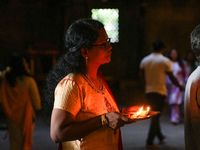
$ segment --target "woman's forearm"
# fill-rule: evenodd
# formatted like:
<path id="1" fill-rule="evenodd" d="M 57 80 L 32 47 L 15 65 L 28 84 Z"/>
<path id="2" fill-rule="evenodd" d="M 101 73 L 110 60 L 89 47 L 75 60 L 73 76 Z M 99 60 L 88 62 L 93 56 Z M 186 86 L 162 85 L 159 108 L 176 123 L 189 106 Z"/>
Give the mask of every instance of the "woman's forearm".
<path id="1" fill-rule="evenodd" d="M 101 116 L 97 116 L 97 117 L 81 122 L 75 122 L 70 124 L 62 129 L 61 128 L 62 132 L 61 136 L 63 140 L 63 141 L 60 142 L 66 141 L 70 141 L 80 139 L 86 136 L 92 132 L 102 127 L 101 120 Z"/>
<path id="2" fill-rule="evenodd" d="M 56 111 L 57 115 L 52 114 L 51 123 L 51 137 L 54 142 L 58 143 L 68 141 L 76 140 L 81 138 L 102 127 L 101 116 L 99 116 L 80 122 L 75 122 L 71 114 L 71 117 L 70 114 L 67 114 L 67 117 L 65 115 L 61 114 L 58 114 Z M 65 119 L 62 118 L 66 117 Z"/>
<path id="3" fill-rule="evenodd" d="M 75 121 L 75 117 L 70 113 L 63 110 L 58 109 L 53 111 L 51 121 L 51 137 L 53 141 L 57 143 L 62 142 L 75 140 L 80 139 L 86 136 L 92 132 L 104 126 L 106 126 L 114 130 L 116 130 L 125 125 L 130 123 L 135 122 L 135 121 L 126 117 L 122 115 L 118 112 L 111 112 L 107 113 L 104 115 L 100 115 L 90 119 L 81 122 L 77 122 Z"/>

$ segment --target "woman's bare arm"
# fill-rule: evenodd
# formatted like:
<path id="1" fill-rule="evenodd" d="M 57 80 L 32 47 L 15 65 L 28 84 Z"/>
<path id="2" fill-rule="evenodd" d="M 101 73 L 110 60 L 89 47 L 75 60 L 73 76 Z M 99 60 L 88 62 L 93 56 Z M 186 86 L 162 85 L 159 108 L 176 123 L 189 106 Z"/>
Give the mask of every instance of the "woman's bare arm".
<path id="1" fill-rule="evenodd" d="M 101 115 L 82 122 L 77 122 L 75 121 L 75 117 L 69 112 L 59 109 L 53 109 L 52 113 L 51 120 L 50 134 L 53 141 L 57 143 L 62 142 L 76 140 L 81 138 L 102 127 L 101 119 Z M 111 112 L 106 114 L 107 122 L 107 127 L 109 127 L 113 129 L 114 130 L 118 129 L 125 124 L 133 122 L 135 122 L 121 115 L 117 112 Z"/>

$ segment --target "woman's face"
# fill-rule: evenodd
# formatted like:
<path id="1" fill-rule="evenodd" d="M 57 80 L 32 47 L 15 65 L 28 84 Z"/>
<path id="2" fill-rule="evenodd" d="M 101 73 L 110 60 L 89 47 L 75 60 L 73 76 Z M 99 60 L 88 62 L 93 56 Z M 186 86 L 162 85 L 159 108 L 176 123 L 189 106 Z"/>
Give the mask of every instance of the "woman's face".
<path id="1" fill-rule="evenodd" d="M 170 55 L 172 60 L 175 61 L 178 59 L 178 53 L 176 49 L 174 49 L 172 50 Z"/>
<path id="2" fill-rule="evenodd" d="M 195 59 L 193 54 L 192 53 L 188 53 L 186 57 L 187 60 L 189 61 L 193 61 Z"/>
<path id="3" fill-rule="evenodd" d="M 111 53 L 112 46 L 108 43 L 107 42 L 108 39 L 108 36 L 105 30 L 106 29 L 100 29 L 99 31 L 99 35 L 98 39 L 94 42 L 93 46 L 88 50 L 88 63 L 95 65 L 98 65 L 99 66 L 103 64 L 108 63 L 111 61 L 111 55 L 112 51 Z M 108 44 L 106 46 L 106 42 Z"/>

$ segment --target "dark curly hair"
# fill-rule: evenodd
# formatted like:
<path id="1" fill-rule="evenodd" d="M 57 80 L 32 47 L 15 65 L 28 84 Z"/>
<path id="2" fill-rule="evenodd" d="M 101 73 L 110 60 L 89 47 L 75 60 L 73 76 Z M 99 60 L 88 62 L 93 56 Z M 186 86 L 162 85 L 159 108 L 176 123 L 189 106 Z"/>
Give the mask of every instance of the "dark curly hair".
<path id="1" fill-rule="evenodd" d="M 92 44 L 96 41 L 99 35 L 99 29 L 100 29 L 104 28 L 103 24 L 99 21 L 88 18 L 86 18 L 78 20 L 71 25 L 68 29 L 65 36 L 65 45 L 67 52 L 65 53 L 60 57 L 55 65 L 48 75 L 46 79 L 46 83 L 44 93 L 44 99 L 46 104 L 48 104 L 48 108 L 44 108 L 47 110 L 45 111 L 51 111 L 53 107 L 54 97 L 54 92 L 57 85 L 64 77 L 70 73 L 77 72 L 82 72 L 84 71 L 86 67 L 85 65 L 85 61 L 81 54 L 81 49 L 84 48 L 91 48 Z"/>
<path id="2" fill-rule="evenodd" d="M 190 37 L 191 46 L 192 50 L 196 56 L 197 60 L 200 61 L 200 25 L 199 25 L 197 26 L 196 26 L 194 30 L 191 32 Z"/>

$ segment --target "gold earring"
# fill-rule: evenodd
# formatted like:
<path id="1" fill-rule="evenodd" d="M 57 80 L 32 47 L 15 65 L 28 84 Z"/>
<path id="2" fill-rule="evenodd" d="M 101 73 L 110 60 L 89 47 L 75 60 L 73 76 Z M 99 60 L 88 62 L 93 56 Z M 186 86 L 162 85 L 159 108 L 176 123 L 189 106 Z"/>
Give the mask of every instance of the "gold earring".
<path id="1" fill-rule="evenodd" d="M 88 62 L 88 57 L 87 56 L 85 57 L 86 63 L 87 65 Z"/>

